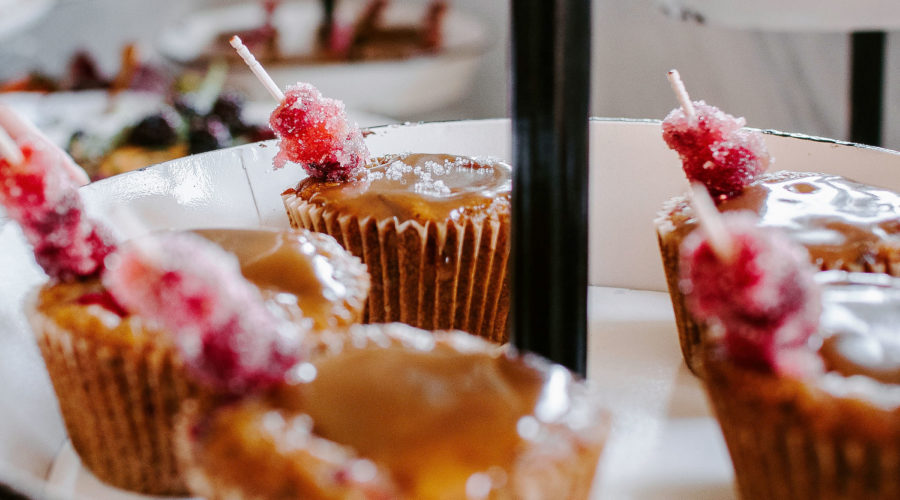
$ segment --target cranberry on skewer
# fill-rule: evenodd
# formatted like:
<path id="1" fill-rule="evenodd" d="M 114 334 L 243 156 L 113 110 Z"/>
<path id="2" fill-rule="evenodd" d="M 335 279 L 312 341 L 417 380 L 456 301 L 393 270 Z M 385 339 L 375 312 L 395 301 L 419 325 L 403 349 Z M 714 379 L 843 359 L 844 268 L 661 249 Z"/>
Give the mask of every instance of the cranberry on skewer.
<path id="1" fill-rule="evenodd" d="M 702 187 L 694 187 L 694 207 L 703 226 L 684 241 L 681 256 L 681 286 L 688 298 L 688 306 L 699 319 L 717 321 L 724 330 L 724 343 L 730 356 L 739 363 L 781 373 L 803 373 L 813 364 L 805 347 L 807 339 L 817 330 L 821 309 L 820 292 L 813 278 L 815 272 L 804 250 L 776 231 L 759 227 L 752 215 L 738 212 L 720 215 Z"/>
<path id="2" fill-rule="evenodd" d="M 669 147 L 678 153 L 688 180 L 702 183 L 713 197 L 724 198 L 739 192 L 767 169 L 771 160 L 760 132 L 744 129 L 745 122 L 744 118 L 736 118 L 702 101 L 691 101 L 676 70 L 668 72 L 670 82 L 682 106 L 672 110 L 662 123 L 663 138 Z"/>
<path id="3" fill-rule="evenodd" d="M 253 72 L 279 104 L 270 116 L 270 125 L 279 138 L 279 152 L 275 159 L 275 168 L 281 167 L 289 161 L 301 164 L 310 176 L 329 181 L 343 181 L 354 177 L 364 166 L 369 157 L 360 129 L 347 118 L 343 103 L 323 96 L 315 87 L 306 83 L 299 83 L 282 92 L 238 37 L 233 37 L 231 43 Z"/>
<path id="4" fill-rule="evenodd" d="M 51 278 L 68 281 L 95 275 L 102 269 L 103 260 L 115 247 L 111 237 L 101 225 L 86 216 L 78 191 L 78 186 L 84 182 L 84 174 L 65 153 L 7 108 L 0 107 L 0 200 L 10 217 L 20 225 L 27 240 L 33 247 L 37 262 Z"/>
<path id="5" fill-rule="evenodd" d="M 109 258 L 103 278 L 104 284 L 124 308 L 156 322 L 173 333 L 187 365 L 199 379 L 213 387 L 232 392 L 263 388 L 283 381 L 289 369 L 301 359 L 304 327 L 278 316 L 266 306 L 258 289 L 243 277 L 236 257 L 199 236 L 187 233 L 171 233 L 125 245 Z"/>

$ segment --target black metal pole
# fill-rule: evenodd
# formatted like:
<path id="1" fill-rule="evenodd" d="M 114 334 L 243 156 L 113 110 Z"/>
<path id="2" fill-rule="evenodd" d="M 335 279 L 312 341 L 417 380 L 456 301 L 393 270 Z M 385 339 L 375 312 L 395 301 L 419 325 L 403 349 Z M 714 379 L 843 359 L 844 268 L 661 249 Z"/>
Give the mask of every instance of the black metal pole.
<path id="1" fill-rule="evenodd" d="M 590 77 L 590 0 L 512 0 L 512 34 L 513 198 L 512 222 L 513 342 L 520 349 L 538 353 L 583 375 L 586 371 L 587 331 L 587 270 L 588 116 Z"/>
<path id="2" fill-rule="evenodd" d="M 885 32 L 856 32 L 851 34 L 851 84 L 850 135 L 853 142 L 879 146 L 882 142 L 882 127 L 884 76 L 884 65 L 886 38 Z"/>

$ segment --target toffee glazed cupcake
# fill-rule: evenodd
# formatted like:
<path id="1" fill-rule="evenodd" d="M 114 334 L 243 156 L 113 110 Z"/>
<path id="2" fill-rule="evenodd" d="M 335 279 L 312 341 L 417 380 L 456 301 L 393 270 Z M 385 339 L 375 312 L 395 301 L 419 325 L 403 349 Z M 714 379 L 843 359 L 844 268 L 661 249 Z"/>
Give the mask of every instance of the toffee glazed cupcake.
<path id="1" fill-rule="evenodd" d="M 857 272 L 886 273 L 900 277 L 900 195 L 891 191 L 854 182 L 836 175 L 779 171 L 762 175 L 738 194 L 719 201 L 716 206 L 720 212 L 727 213 L 747 211 L 756 215 L 759 226 L 780 230 L 807 249 L 811 263 L 819 270 L 841 270 Z M 667 202 L 656 223 L 660 247 L 686 362 L 696 372 L 695 351 L 702 341 L 705 326 L 697 322 L 687 309 L 682 285 L 679 281 L 679 252 L 684 239 L 697 228 L 697 219 L 688 197 L 677 197 Z"/>
<path id="2" fill-rule="evenodd" d="M 733 461 L 738 491 L 744 500 L 771 499 L 884 499 L 900 497 L 900 352 L 896 342 L 900 319 L 900 279 L 885 274 L 838 271 L 815 272 L 800 247 L 791 248 L 792 242 L 754 227 L 751 220 L 735 232 L 755 239 L 757 243 L 741 244 L 743 257 L 728 265 L 710 256 L 706 243 L 692 235 L 685 251 L 686 278 L 694 284 L 690 299 L 693 312 L 711 323 L 710 337 L 701 349 L 705 386 Z M 765 288 L 752 293 L 743 288 L 722 286 L 722 282 L 750 282 L 739 278 L 755 271 L 767 275 L 749 288 Z"/>
<path id="3" fill-rule="evenodd" d="M 171 330 L 130 311 L 98 276 L 67 282 L 51 281 L 36 293 L 28 314 L 57 395 L 68 434 L 84 465 L 103 481 L 123 489 L 158 495 L 183 495 L 188 492 L 175 460 L 172 440 L 175 414 L 184 400 L 190 398 L 206 405 L 229 395 L 229 388 L 210 388 L 185 374 L 184 360 Z M 195 232 L 237 256 L 234 264 L 254 285 L 267 307 L 279 310 L 297 324 L 314 332 L 343 327 L 360 320 L 369 282 L 363 265 L 328 236 L 302 231 L 238 230 L 214 229 Z M 181 265 L 205 268 L 193 253 L 172 252 L 172 258 L 184 261 Z M 178 236 L 180 233 L 161 233 L 149 239 Z"/>
<path id="4" fill-rule="evenodd" d="M 330 344 L 330 351 L 288 370 L 285 381 L 204 414 L 188 405 L 179 420 L 179 452 L 192 493 L 209 499 L 362 498 L 397 499 L 476 498 L 587 499 L 606 433 L 606 417 L 591 392 L 565 369 L 533 356 L 521 356 L 463 332 L 428 332 L 397 323 L 384 325 L 358 325 Z"/>
<path id="5" fill-rule="evenodd" d="M 757 217 L 759 226 L 779 229 L 807 249 L 812 263 L 821 270 L 885 273 L 900 276 L 900 194 L 830 174 L 781 171 L 764 173 L 773 161 L 767 153 L 761 134 L 743 128 L 744 122 L 698 100 L 693 103 L 693 114 L 688 114 L 683 107 L 673 110 L 662 123 L 663 136 L 668 145 L 679 153 L 688 181 L 703 184 L 712 195 L 719 211 L 723 213 L 749 211 Z M 689 313 L 679 278 L 679 256 L 682 243 L 699 225 L 688 196 L 678 196 L 665 202 L 655 222 L 661 255 L 675 315 L 683 356 L 689 368 L 697 374 L 696 354 L 707 328 Z"/>
<path id="6" fill-rule="evenodd" d="M 366 311 L 366 322 L 377 323 L 398 321 L 426 329 L 459 329 L 499 342 L 508 340 L 509 282 L 507 267 L 510 245 L 510 167 L 504 163 L 443 154 L 404 154 L 387 156 L 367 162 L 368 152 L 357 127 L 347 122 L 341 103 L 323 97 L 314 87 L 303 84 L 288 89 L 286 98 L 273 113 L 270 122 L 280 139 L 276 167 L 289 161 L 301 164 L 310 175 L 281 194 L 291 226 L 330 234 L 367 265 L 373 281 Z"/>
<path id="7" fill-rule="evenodd" d="M 367 264 L 373 281 L 367 311 L 367 321 L 374 323 L 397 321 L 427 329 L 459 329 L 502 343 L 508 339 L 507 319 L 509 306 L 507 265 L 510 241 L 510 167 L 506 164 L 438 154 L 411 154 L 382 157 L 372 162 L 358 178 L 342 183 L 328 183 L 309 177 L 284 193 L 283 198 L 292 226 L 328 233 Z"/>

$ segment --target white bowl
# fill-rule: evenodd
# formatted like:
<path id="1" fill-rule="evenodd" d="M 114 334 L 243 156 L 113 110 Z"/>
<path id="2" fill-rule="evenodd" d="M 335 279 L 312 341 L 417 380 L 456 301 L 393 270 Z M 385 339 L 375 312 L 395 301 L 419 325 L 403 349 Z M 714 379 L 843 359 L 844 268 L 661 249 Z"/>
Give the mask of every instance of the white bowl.
<path id="1" fill-rule="evenodd" d="M 438 109 L 461 99 L 469 90 L 482 56 L 491 43 L 486 30 L 479 21 L 450 7 L 443 23 L 444 43 L 440 53 L 393 60 L 311 64 L 274 63 L 266 65 L 267 71 L 281 87 L 301 81 L 312 83 L 328 96 L 343 100 L 350 107 L 388 116 L 401 117 Z M 198 11 L 164 29 L 158 41 L 159 50 L 166 57 L 180 64 L 189 65 L 201 59 L 207 49 L 219 36 L 258 27 L 263 23 L 263 13 L 258 2 Z M 322 15 L 319 0 L 302 0 L 280 4 L 274 22 L 279 34 L 279 47 L 289 55 L 311 54 L 315 45 L 315 35 Z M 391 2 L 384 14 L 385 24 L 407 24 L 417 22 L 424 13 L 424 3 Z M 254 98 L 269 99 L 267 92 L 243 64 L 233 64 L 228 71 L 231 83 Z M 340 20 L 351 21 L 365 4 L 360 0 L 341 0 L 335 16 Z"/>
<path id="2" fill-rule="evenodd" d="M 721 435 L 695 378 L 683 367 L 669 297 L 666 293 L 652 219 L 664 200 L 687 189 L 676 154 L 664 146 L 657 121 L 593 120 L 590 127 L 590 263 L 588 375 L 613 412 L 613 428 L 605 450 L 593 499 L 734 499 L 731 468 Z M 68 444 L 47 374 L 21 311 L 24 294 L 44 279 L 16 225 L 0 222 L 0 339 L 0 468 L 0 482 L 11 483 L 36 497 L 118 500 L 142 498 L 101 484 L 84 470 Z M 93 183 L 80 190 L 90 213 L 99 218 L 126 207 L 137 213 L 150 229 L 167 228 L 288 226 L 279 193 L 302 177 L 299 167 L 272 171 L 273 143 L 261 143 L 192 156 Z M 776 160 L 775 168 L 831 172 L 900 191 L 900 153 L 823 139 L 767 132 L 765 141 Z M 365 140 L 374 154 L 409 151 L 442 152 L 510 159 L 510 122 L 504 119 L 378 127 Z"/>

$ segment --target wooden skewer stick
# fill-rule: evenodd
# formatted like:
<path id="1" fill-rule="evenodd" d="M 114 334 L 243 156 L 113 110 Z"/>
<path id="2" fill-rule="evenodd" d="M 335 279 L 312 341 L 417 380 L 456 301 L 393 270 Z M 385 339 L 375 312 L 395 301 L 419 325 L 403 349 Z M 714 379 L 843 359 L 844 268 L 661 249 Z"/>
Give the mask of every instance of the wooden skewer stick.
<path id="1" fill-rule="evenodd" d="M 688 118 L 692 118 L 695 114 L 695 109 L 677 70 L 673 69 L 667 72 L 667 77 L 681 105 L 681 106 Z"/>
<path id="2" fill-rule="evenodd" d="M 239 37 L 235 35 L 230 40 L 231 45 L 249 67 L 251 71 L 263 85 L 266 89 L 279 103 L 284 100 L 285 96 L 282 91 L 249 50 L 243 43 Z"/>
<path id="3" fill-rule="evenodd" d="M 0 158 L 3 158 L 13 166 L 18 166 L 22 164 L 25 159 L 18 146 L 6 131 L 4 128 L 0 127 Z"/>
<path id="4" fill-rule="evenodd" d="M 691 187 L 692 197 L 691 203 L 701 227 L 707 235 L 712 249 L 718 258 L 726 263 L 732 262 L 735 257 L 736 248 L 732 237 L 728 234 L 722 221 L 722 217 L 705 187 L 699 183 L 692 183 Z"/>

